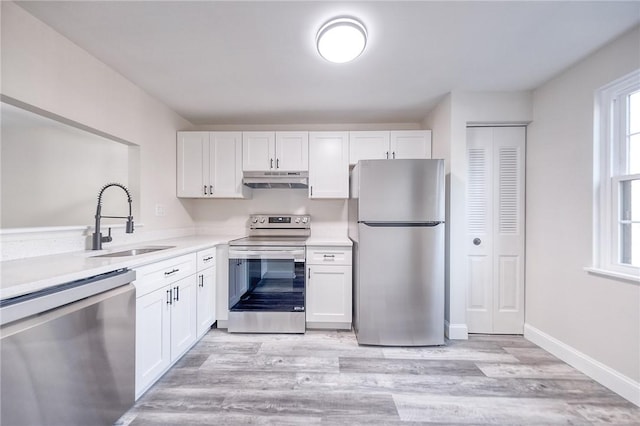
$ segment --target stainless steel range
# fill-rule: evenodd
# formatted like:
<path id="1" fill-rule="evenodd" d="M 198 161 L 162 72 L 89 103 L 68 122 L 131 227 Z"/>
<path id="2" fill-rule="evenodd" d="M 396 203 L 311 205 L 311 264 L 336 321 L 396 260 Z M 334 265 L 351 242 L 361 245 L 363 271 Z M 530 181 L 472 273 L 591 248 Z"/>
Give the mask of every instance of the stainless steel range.
<path id="1" fill-rule="evenodd" d="M 305 333 L 305 243 L 310 233 L 310 215 L 252 215 L 249 219 L 249 236 L 229 242 L 229 309 L 228 332 L 277 333 Z"/>

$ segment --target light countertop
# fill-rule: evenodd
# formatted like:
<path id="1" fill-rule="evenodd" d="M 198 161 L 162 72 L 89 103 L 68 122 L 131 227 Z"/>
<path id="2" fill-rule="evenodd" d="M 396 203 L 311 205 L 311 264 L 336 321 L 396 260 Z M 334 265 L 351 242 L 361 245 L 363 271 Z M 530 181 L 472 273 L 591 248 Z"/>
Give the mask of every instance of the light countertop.
<path id="1" fill-rule="evenodd" d="M 341 246 L 350 247 L 352 246 L 352 242 L 349 238 L 345 237 L 317 237 L 313 235 L 306 240 L 306 246 Z"/>
<path id="2" fill-rule="evenodd" d="M 19 259 L 1 262 L 0 300 L 26 294 L 60 284 L 73 281 L 123 268 L 133 268 L 226 243 L 242 236 L 201 235 L 144 242 L 97 251 L 88 250 L 84 251 Z M 129 257 L 93 257 L 97 255 L 142 247 L 152 247 L 154 246 L 174 246 L 173 248 Z"/>
<path id="3" fill-rule="evenodd" d="M 242 235 L 201 235 L 159 240 L 115 247 L 99 251 L 86 250 L 84 251 L 33 257 L 0 262 L 1 273 L 0 290 L 0 299 L 4 299 L 23 295 L 57 285 L 124 268 L 133 268 L 204 249 L 221 244 L 225 244 L 234 239 L 242 237 Z M 94 257 L 97 255 L 125 250 L 138 247 L 153 247 L 155 246 L 174 246 L 169 249 L 133 256 L 123 257 Z M 306 246 L 335 246 L 352 247 L 352 241 L 345 237 L 318 237 L 312 236 L 306 242 Z"/>

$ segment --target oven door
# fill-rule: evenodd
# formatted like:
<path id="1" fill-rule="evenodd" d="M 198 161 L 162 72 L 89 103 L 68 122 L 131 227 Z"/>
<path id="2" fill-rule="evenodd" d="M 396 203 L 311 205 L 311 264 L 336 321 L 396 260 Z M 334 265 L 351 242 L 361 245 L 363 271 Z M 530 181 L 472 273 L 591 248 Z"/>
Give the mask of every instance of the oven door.
<path id="1" fill-rule="evenodd" d="M 285 248 L 281 247 L 229 247 L 229 312 L 305 312 L 305 252 L 304 247 Z"/>

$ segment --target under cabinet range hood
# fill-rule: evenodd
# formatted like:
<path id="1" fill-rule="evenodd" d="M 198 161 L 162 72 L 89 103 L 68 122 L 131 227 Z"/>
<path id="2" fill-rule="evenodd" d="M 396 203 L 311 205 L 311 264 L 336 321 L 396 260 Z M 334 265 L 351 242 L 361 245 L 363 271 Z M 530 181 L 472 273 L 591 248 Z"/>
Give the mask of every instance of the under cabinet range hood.
<path id="1" fill-rule="evenodd" d="M 308 188 L 308 172 L 283 172 L 261 171 L 245 171 L 243 174 L 243 184 L 251 188 L 260 189 L 280 189 L 284 188 L 293 189 L 303 189 Z"/>

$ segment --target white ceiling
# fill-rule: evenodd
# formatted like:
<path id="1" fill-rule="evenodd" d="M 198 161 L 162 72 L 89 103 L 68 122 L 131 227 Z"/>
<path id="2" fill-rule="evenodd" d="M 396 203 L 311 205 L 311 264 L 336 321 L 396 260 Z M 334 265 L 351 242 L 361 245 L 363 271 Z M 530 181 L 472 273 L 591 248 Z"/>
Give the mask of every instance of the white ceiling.
<path id="1" fill-rule="evenodd" d="M 420 122 L 443 95 L 453 90 L 494 91 L 530 90 L 640 22 L 640 2 L 596 1 L 491 2 L 427 1 L 379 1 L 357 2 L 301 1 L 176 1 L 26 1 L 18 4 L 195 124 L 389 123 Z M 341 15 L 357 16 L 367 27 L 370 39 L 365 51 L 354 63 L 332 64 L 321 59 L 314 48 L 315 35 L 320 26 L 329 19 Z"/>

